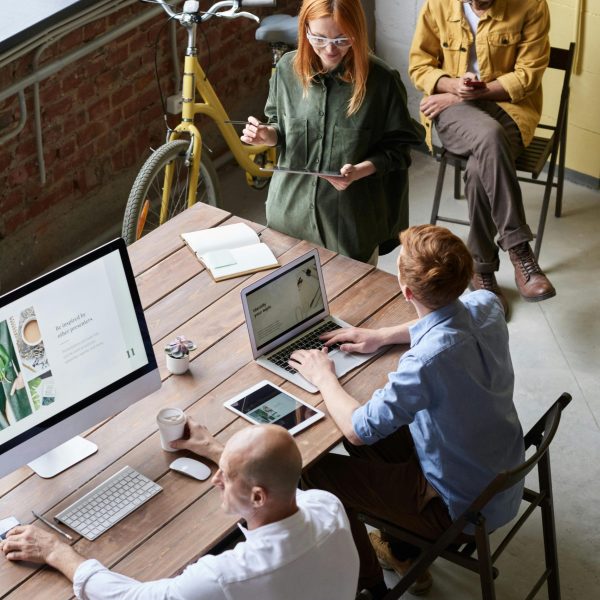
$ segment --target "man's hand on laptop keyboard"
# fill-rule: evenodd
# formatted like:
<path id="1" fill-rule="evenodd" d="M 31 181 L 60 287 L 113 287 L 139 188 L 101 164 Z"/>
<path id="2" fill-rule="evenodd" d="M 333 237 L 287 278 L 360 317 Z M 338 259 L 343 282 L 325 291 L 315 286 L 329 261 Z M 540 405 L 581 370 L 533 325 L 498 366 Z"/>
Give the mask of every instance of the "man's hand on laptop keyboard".
<path id="1" fill-rule="evenodd" d="M 352 327 L 350 328 L 344 328 L 322 334 L 319 339 L 324 342 L 328 348 L 334 344 L 340 344 L 340 350 L 347 352 L 353 352 L 363 354 L 368 354 L 376 351 L 384 344 L 380 330 Z"/>
<path id="2" fill-rule="evenodd" d="M 328 356 L 328 351 L 325 346 L 320 350 L 295 350 L 290 357 L 289 364 L 301 374 L 306 379 L 314 385 L 320 388 L 323 383 L 329 378 L 333 378 L 337 383 L 337 378 L 334 364 Z"/>

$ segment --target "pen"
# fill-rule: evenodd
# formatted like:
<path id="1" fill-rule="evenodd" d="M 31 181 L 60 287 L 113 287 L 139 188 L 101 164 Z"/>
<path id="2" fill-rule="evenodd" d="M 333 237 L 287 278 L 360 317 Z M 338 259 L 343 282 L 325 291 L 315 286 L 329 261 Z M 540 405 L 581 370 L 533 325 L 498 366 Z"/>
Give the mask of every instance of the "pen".
<path id="1" fill-rule="evenodd" d="M 248 122 L 250 121 L 227 120 L 224 121 L 225 124 L 243 125 L 252 124 Z M 259 125 L 263 125 L 263 123 L 259 123 Z"/>
<path id="2" fill-rule="evenodd" d="M 52 529 L 65 537 L 69 540 L 73 540 L 72 536 L 63 531 L 44 517 L 38 514 L 34 511 L 33 510 L 31 511 L 34 516 L 45 524 Z"/>

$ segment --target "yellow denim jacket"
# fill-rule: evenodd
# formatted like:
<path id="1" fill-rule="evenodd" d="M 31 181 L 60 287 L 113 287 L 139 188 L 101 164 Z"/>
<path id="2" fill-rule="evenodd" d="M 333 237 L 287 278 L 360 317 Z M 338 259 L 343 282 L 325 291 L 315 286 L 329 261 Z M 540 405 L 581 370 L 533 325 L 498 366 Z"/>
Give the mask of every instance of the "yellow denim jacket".
<path id="1" fill-rule="evenodd" d="M 458 77 L 467 71 L 470 46 L 475 42 L 481 80 L 487 82 L 498 80 L 510 96 L 511 101 L 498 102 L 499 106 L 510 115 L 519 128 L 525 147 L 530 143 L 540 118 L 542 107 L 542 77 L 549 60 L 550 46 L 548 34 L 549 28 L 549 13 L 546 0 L 496 0 L 480 20 L 475 41 L 464 14 L 460 0 L 426 0 L 420 14 L 410 52 L 409 63 L 409 74 L 416 88 L 428 95 L 432 93 L 439 78 L 443 76 Z M 431 121 L 421 114 L 422 121 L 427 129 L 427 142 L 431 149 Z"/>

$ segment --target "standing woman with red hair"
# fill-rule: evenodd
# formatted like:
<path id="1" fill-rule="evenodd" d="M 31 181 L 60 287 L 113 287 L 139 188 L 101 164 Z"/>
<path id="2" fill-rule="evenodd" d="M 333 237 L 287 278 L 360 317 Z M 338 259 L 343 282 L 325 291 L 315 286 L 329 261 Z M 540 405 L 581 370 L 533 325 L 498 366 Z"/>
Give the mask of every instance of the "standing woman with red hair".
<path id="1" fill-rule="evenodd" d="M 299 13 L 298 50 L 285 55 L 279 62 L 270 83 L 270 91 L 265 111 L 269 123 L 263 125 L 254 117 L 249 117 L 241 139 L 247 144 L 265 144 L 279 147 L 279 167 L 323 172 L 339 172 L 343 177 L 312 176 L 288 173 L 275 173 L 270 184 L 266 207 L 268 226 L 292 236 L 310 241 L 359 260 L 376 264 L 380 246 L 384 245 L 384 253 L 397 245 L 398 233 L 408 226 L 408 168 L 410 164 L 410 145 L 419 145 L 424 139 L 422 127 L 410 117 L 406 104 L 406 92 L 398 73 L 369 52 L 365 15 L 359 0 L 304 0 Z"/>

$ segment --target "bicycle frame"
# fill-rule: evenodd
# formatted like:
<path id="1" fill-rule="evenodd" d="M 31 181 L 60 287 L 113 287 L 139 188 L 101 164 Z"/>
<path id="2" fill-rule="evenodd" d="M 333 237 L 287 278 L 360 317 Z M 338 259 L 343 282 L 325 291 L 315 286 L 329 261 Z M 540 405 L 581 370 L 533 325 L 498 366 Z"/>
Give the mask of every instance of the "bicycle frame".
<path id="1" fill-rule="evenodd" d="M 189 156 L 191 167 L 188 195 L 188 207 L 194 205 L 199 173 L 202 148 L 202 140 L 200 132 L 193 122 L 196 114 L 206 115 L 214 121 L 237 162 L 250 176 L 268 178 L 272 174 L 263 172 L 253 159 L 253 157 L 267 151 L 267 163 L 275 164 L 275 148 L 264 145 L 247 145 L 242 143 L 233 125 L 226 123 L 229 117 L 197 59 L 196 36 L 196 22 L 185 25 L 188 32 L 188 45 L 185 57 L 182 90 L 182 121 L 170 134 L 169 141 L 179 139 L 183 133 L 191 137 L 191 152 Z M 163 188 L 163 198 L 160 215 L 160 224 L 166 221 L 168 206 L 168 194 L 172 184 L 173 166 L 165 168 L 165 184 Z M 196 102 L 196 91 L 202 101 Z"/>

